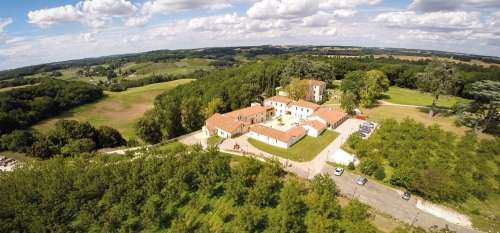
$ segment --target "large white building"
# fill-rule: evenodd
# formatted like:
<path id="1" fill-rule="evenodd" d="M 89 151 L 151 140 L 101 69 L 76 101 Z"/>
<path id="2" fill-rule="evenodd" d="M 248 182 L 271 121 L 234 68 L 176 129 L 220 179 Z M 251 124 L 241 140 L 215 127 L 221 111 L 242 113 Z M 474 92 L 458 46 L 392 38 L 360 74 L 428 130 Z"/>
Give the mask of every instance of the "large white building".
<path id="1" fill-rule="evenodd" d="M 273 129 L 273 128 L 261 125 L 255 125 L 250 128 L 250 137 L 268 144 L 282 148 L 287 148 L 297 142 L 305 136 L 307 132 L 306 128 L 298 127 L 294 127 L 284 132 L 279 130 Z"/>
<path id="2" fill-rule="evenodd" d="M 288 108 L 287 106 L 293 101 L 285 97 L 279 96 L 274 96 L 269 98 L 265 101 L 265 106 L 272 106 L 274 107 L 276 116 L 282 116 L 287 115 Z"/>
<path id="3" fill-rule="evenodd" d="M 309 91 L 308 92 L 306 99 L 309 101 L 313 101 L 317 102 L 324 98 L 325 94 L 326 86 L 326 82 L 322 81 L 314 80 L 308 80 Z"/>

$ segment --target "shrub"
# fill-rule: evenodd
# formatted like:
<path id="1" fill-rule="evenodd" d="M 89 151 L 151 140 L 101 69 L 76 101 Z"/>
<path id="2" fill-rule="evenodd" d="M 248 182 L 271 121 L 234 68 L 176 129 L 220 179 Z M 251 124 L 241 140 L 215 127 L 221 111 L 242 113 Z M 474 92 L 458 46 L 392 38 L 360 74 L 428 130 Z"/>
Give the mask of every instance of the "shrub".
<path id="1" fill-rule="evenodd" d="M 383 167 L 384 166 L 378 166 L 374 173 L 374 177 L 378 180 L 382 180 L 386 177 L 385 170 Z"/>
<path id="2" fill-rule="evenodd" d="M 351 162 L 349 163 L 347 168 L 350 170 L 355 170 L 355 166 L 353 162 Z"/>

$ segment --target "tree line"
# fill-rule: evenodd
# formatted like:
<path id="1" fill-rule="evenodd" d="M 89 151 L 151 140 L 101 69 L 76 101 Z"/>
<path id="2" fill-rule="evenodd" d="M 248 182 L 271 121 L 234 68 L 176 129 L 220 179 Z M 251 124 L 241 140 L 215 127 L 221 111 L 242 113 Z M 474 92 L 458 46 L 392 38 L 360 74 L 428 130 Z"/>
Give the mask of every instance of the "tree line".
<path id="1" fill-rule="evenodd" d="M 101 88 L 97 86 L 81 82 L 69 82 L 61 80 L 46 78 L 37 85 L 14 89 L 0 93 L 0 133 L 1 135 L 10 133 L 15 130 L 25 129 L 33 124 L 50 117 L 56 116 L 62 112 L 71 108 L 77 106 L 95 101 L 103 96 L 103 92 Z"/>
<path id="2" fill-rule="evenodd" d="M 96 129 L 87 122 L 79 122 L 75 120 L 58 120 L 55 125 L 56 129 L 44 134 L 37 131 L 15 130 L 9 134 L 3 134 L 0 138 L 0 151 L 7 150 L 20 153 L 24 153 L 35 158 L 46 159 L 60 155 L 64 157 L 79 155 L 83 153 L 90 153 L 102 148 L 111 148 L 125 145 L 126 142 L 118 131 L 112 127 L 102 126 Z"/>
<path id="3" fill-rule="evenodd" d="M 129 232 L 148 231 L 183 232 L 371 232 L 379 232 L 369 220 L 368 206 L 355 199 L 341 207 L 337 198 L 339 190 L 329 175 L 317 175 L 309 182 L 284 173 L 278 162 L 271 160 L 267 164 L 244 156 L 233 161 L 228 155 L 221 154 L 214 146 L 203 151 L 198 143 L 190 152 L 181 146 L 172 149 L 145 151 L 131 159 L 133 154 L 90 157 L 84 154 L 70 158 L 59 157 L 46 161 L 30 161 L 12 172 L 0 173 L 0 190 L 4 190 L 0 204 L 0 228 L 6 231 L 38 232 L 42 231 L 85 232 L 93 231 L 106 232 L 125 231 Z M 393 232 L 411 232 L 412 228 L 407 225 L 398 228 Z M 413 232 L 427 232 L 421 228 L 413 228 Z M 436 232 L 451 232 L 444 228 Z"/>
<path id="4" fill-rule="evenodd" d="M 406 189 L 434 201 L 443 202 L 455 202 L 462 203 L 472 196 L 485 201 L 491 193 L 500 193 L 493 180 L 500 180 L 500 173 L 498 169 L 500 165 L 500 142 L 499 138 L 491 139 L 478 139 L 476 134 L 468 131 L 464 136 L 458 137 L 454 133 L 442 130 L 438 124 L 426 127 L 423 123 L 418 123 L 408 117 L 399 123 L 394 119 L 389 118 L 380 123 L 380 127 L 366 140 L 361 139 L 357 134 L 352 134 L 345 143 L 362 162 L 359 168 L 362 173 Z M 387 175 L 387 166 L 393 168 L 393 174 Z"/>

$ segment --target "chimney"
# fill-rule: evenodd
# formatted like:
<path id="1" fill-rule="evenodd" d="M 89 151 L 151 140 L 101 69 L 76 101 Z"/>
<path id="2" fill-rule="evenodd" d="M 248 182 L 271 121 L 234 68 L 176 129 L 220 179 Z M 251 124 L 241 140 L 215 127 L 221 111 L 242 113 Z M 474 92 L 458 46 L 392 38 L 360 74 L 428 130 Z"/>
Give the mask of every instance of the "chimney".
<path id="1" fill-rule="evenodd" d="M 262 125 L 259 125 L 259 128 L 262 128 Z"/>
<path id="2" fill-rule="evenodd" d="M 330 112 L 332 109 L 333 108 L 329 108 Z"/>

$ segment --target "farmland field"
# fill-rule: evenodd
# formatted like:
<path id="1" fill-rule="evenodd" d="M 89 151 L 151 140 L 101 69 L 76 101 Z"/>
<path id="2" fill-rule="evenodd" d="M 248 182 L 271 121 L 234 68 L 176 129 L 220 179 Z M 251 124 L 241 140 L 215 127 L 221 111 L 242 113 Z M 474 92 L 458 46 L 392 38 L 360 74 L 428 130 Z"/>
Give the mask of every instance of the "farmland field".
<path id="1" fill-rule="evenodd" d="M 395 87 L 397 86 L 391 86 L 389 91 L 381 95 L 383 100 L 391 103 L 408 105 L 425 106 L 430 107 L 435 97 L 433 93 L 424 93 L 417 90 L 413 90 L 405 88 Z M 464 101 L 468 100 L 458 97 L 452 96 L 440 95 L 439 99 L 437 103 L 438 108 L 449 108 L 453 106 L 457 102 Z"/>
<path id="2" fill-rule="evenodd" d="M 143 87 L 131 88 L 124 92 L 105 92 L 105 97 L 95 102 L 77 107 L 65 112 L 59 116 L 45 120 L 31 127 L 43 133 L 45 133 L 54 128 L 55 122 L 60 119 L 74 119 L 82 122 L 87 121 L 95 127 L 106 125 L 115 128 L 126 138 L 134 137 L 133 125 L 145 112 L 153 107 L 154 98 L 159 94 L 176 86 L 193 81 L 195 79 L 182 79 L 169 82 L 153 84 Z"/>

